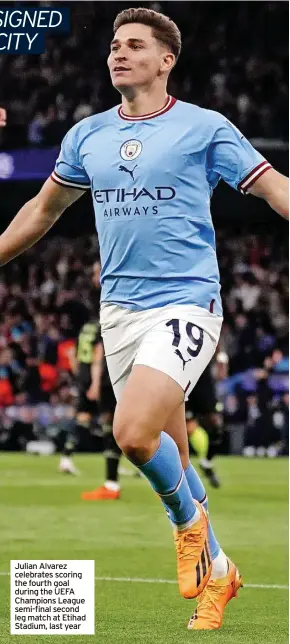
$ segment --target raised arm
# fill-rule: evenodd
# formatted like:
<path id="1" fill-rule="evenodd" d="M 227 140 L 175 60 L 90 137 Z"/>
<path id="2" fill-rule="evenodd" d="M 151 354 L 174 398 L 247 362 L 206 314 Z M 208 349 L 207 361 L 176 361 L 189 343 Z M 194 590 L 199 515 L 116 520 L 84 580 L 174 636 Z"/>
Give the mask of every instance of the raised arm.
<path id="1" fill-rule="evenodd" d="M 274 210 L 283 217 L 289 220 L 289 179 L 272 168 L 270 168 L 260 177 L 256 181 L 248 190 L 249 193 L 253 195 L 264 199 L 271 207 Z"/>
<path id="2" fill-rule="evenodd" d="M 35 244 L 38 240 L 42 238 L 58 219 L 63 212 L 85 192 L 84 190 L 58 185 L 49 177 L 38 194 L 31 200 L 26 203 L 20 210 L 5 231 L 0 237 L 0 266 L 5 264 L 19 255 Z"/>

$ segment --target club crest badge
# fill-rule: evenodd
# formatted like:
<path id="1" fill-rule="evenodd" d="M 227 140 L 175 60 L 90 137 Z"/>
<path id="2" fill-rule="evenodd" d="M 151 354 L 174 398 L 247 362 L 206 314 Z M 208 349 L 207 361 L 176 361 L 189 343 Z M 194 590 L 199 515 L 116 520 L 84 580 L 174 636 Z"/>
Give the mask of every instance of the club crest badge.
<path id="1" fill-rule="evenodd" d="M 126 141 L 121 147 L 120 150 L 120 154 L 122 158 L 123 159 L 128 161 L 133 160 L 135 160 L 140 154 L 142 150 L 142 143 L 138 140 L 134 139 Z"/>

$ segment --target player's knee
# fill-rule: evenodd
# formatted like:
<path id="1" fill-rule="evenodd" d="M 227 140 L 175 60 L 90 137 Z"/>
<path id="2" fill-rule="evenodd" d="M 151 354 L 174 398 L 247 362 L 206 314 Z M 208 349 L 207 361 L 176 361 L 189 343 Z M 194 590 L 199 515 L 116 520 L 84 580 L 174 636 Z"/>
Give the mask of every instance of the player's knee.
<path id="1" fill-rule="evenodd" d="M 133 426 L 125 422 L 119 421 L 114 422 L 113 428 L 113 432 L 115 439 L 117 443 L 124 453 L 131 452 L 138 449 L 142 445 L 143 441 L 135 427 L 135 432 Z"/>
<path id="2" fill-rule="evenodd" d="M 120 419 L 115 419 L 113 427 L 113 432 L 116 442 L 122 451 L 128 458 L 134 462 L 142 461 L 146 460 L 146 455 L 149 450 L 150 452 L 150 439 L 146 432 L 146 428 L 142 427 L 137 423 L 133 423 Z"/>

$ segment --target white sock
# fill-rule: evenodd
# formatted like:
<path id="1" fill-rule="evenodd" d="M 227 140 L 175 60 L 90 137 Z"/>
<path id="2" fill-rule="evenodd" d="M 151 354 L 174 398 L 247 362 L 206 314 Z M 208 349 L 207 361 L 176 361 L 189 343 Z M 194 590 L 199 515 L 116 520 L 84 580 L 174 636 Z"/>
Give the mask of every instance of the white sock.
<path id="1" fill-rule="evenodd" d="M 173 527 L 179 531 L 182 531 L 188 528 L 196 523 L 200 518 L 200 511 L 198 507 L 196 507 L 196 511 L 193 518 L 188 523 L 180 525 L 177 526 L 176 524 L 172 523 Z"/>
<path id="2" fill-rule="evenodd" d="M 109 490 L 117 492 L 120 490 L 120 486 L 118 482 L 108 480 L 108 481 L 105 482 L 104 487 L 105 487 Z"/>
<path id="3" fill-rule="evenodd" d="M 224 552 L 220 549 L 220 551 L 217 557 L 213 560 L 212 565 L 212 570 L 210 579 L 219 579 L 223 578 L 227 575 L 228 569 L 228 561 L 226 556 Z"/>
<path id="4" fill-rule="evenodd" d="M 200 517 L 201 516 L 200 511 L 198 507 L 196 507 L 196 510 L 193 518 L 190 523 L 192 525 L 199 521 Z"/>

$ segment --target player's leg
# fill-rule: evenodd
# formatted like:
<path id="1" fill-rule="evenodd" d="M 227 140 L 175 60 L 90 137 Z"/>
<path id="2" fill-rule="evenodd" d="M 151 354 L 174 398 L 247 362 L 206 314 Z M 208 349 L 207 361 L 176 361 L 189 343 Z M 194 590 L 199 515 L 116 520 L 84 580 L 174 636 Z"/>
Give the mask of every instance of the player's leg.
<path id="1" fill-rule="evenodd" d="M 199 456 L 199 464 L 202 471 L 208 479 L 212 486 L 216 488 L 220 487 L 220 480 L 216 473 L 213 460 L 219 450 L 221 444 L 223 431 L 223 424 L 222 415 L 215 410 L 201 416 L 200 423 L 207 433 L 208 437 L 208 447 L 205 455 L 201 454 Z"/>
<path id="2" fill-rule="evenodd" d="M 90 431 L 93 416 L 97 411 L 97 407 L 96 402 L 91 401 L 87 398 L 86 393 L 90 384 L 90 375 L 85 377 L 83 373 L 78 376 L 76 381 L 78 396 L 75 415 L 75 421 L 71 429 L 66 438 L 62 452 L 59 467 L 59 471 L 65 473 L 74 474 L 78 474 L 78 471 L 75 466 L 72 457 L 77 448 L 78 444 L 81 442 L 89 443 Z"/>
<path id="3" fill-rule="evenodd" d="M 112 387 L 106 367 L 105 367 L 102 374 L 99 410 L 99 422 L 102 428 L 105 464 L 105 483 L 93 490 L 82 493 L 81 498 L 85 500 L 97 501 L 102 500 L 116 500 L 120 498 L 119 469 L 119 464 L 121 456 L 121 451 L 115 440 L 113 433 L 113 421 L 116 403 L 114 392 Z"/>
<path id="4" fill-rule="evenodd" d="M 214 466 L 213 459 L 217 452 L 217 436 L 213 430 L 215 429 L 215 424 L 211 421 L 212 414 L 207 415 L 198 420 L 197 418 L 187 418 L 187 427 L 188 439 L 199 461 L 199 465 L 202 472 L 208 479 L 213 488 L 220 488 L 220 480 L 216 473 Z"/>
<path id="5" fill-rule="evenodd" d="M 119 464 L 122 452 L 117 444 L 113 434 L 113 421 L 114 413 L 111 411 L 103 412 L 99 418 L 103 433 L 104 452 L 106 473 L 105 474 L 105 481 L 103 485 L 91 491 L 83 492 L 81 496 L 83 500 L 90 500 L 94 501 L 105 500 L 115 500 L 119 499 L 121 490 L 119 482 Z M 103 400 L 101 404 L 103 405 Z"/>
<path id="6" fill-rule="evenodd" d="M 211 562 L 207 540 L 208 536 L 208 524 L 202 506 L 193 500 L 183 469 L 176 443 L 164 430 L 170 418 L 183 403 L 184 392 L 179 384 L 165 373 L 153 368 L 137 364 L 133 367 L 117 404 L 114 421 L 114 433 L 118 444 L 127 457 L 136 465 L 149 481 L 154 490 L 160 497 L 174 527 L 175 539 L 177 554 L 180 592 L 184 597 L 191 598 L 197 596 L 208 580 L 211 572 Z"/>
<path id="7" fill-rule="evenodd" d="M 78 410 L 77 410 L 74 423 L 67 435 L 65 441 L 61 454 L 59 466 L 59 471 L 62 473 L 66 473 L 76 475 L 79 473 L 73 461 L 73 455 L 75 452 L 80 441 L 83 439 L 84 435 L 88 435 L 92 420 L 92 415 L 87 410 L 87 404 L 83 399 L 83 395 L 80 393 Z"/>
<path id="8" fill-rule="evenodd" d="M 199 464 L 201 469 L 213 487 L 220 487 L 220 482 L 214 469 L 213 458 L 217 451 L 221 439 L 222 427 L 222 417 L 216 410 L 218 405 L 215 392 L 215 387 L 211 372 L 209 365 L 202 374 L 190 395 L 186 406 L 187 420 L 187 426 L 190 442 L 194 449 L 199 459 Z M 205 437 L 205 431 L 208 438 Z"/>
<path id="9" fill-rule="evenodd" d="M 193 307 L 178 307 L 134 313 L 113 305 L 105 305 L 101 312 L 102 332 L 108 366 L 116 397 L 119 402 L 115 419 L 115 427 L 116 435 L 121 447 L 137 464 L 157 490 L 160 496 L 166 495 L 164 488 L 164 473 L 170 480 L 165 480 L 166 488 L 172 489 L 172 496 L 163 498 L 172 521 L 176 526 L 179 522 L 174 513 L 187 511 L 193 498 L 188 486 L 184 486 L 185 477 L 176 444 L 164 431 L 165 424 L 183 402 L 185 393 L 193 387 L 212 357 L 216 347 L 221 327 L 221 319 Z M 130 387 L 130 397 L 128 393 L 128 385 L 132 383 L 133 371 L 135 384 L 137 371 L 132 364 L 150 367 L 150 375 L 147 394 L 144 399 L 144 377 L 139 380 L 138 387 Z M 154 382 L 158 374 L 166 384 L 163 401 L 160 382 Z M 203 574 L 203 565 L 209 562 L 204 560 L 196 566 L 196 572 Z M 148 414 L 145 420 L 140 412 L 145 402 L 148 408 Z M 192 574 L 194 567 L 190 560 L 194 550 L 190 550 L 187 562 Z M 180 499 L 180 492 L 184 492 L 186 499 Z M 155 474 L 148 470 L 155 468 Z M 156 414 L 155 403 L 159 406 Z M 146 439 L 144 448 L 144 433 Z M 172 501 L 172 508 L 168 507 Z"/>
<path id="10" fill-rule="evenodd" d="M 119 471 L 119 464 L 122 453 L 120 448 L 117 444 L 113 432 L 113 423 L 114 413 L 107 413 L 102 416 L 101 423 L 103 429 L 104 443 L 104 454 L 106 465 L 106 478 L 105 487 L 120 494 Z"/>
<path id="11" fill-rule="evenodd" d="M 210 523 L 209 524 L 209 542 L 212 558 L 212 571 L 210 579 L 204 590 L 197 598 L 197 607 L 193 615 L 189 621 L 188 630 L 213 630 L 221 627 L 224 611 L 227 604 L 231 598 L 235 597 L 242 584 L 242 579 L 236 567 L 226 556 L 220 547 Z M 206 493 L 204 486 L 198 474 L 189 459 L 189 454 L 185 415 L 185 405 L 181 405 L 166 425 L 166 430 L 177 443 L 186 477 L 193 497 L 202 503 L 208 513 L 208 505 Z"/>
<path id="12" fill-rule="evenodd" d="M 103 372 L 101 395 L 101 404 L 100 408 L 101 414 L 100 420 L 103 431 L 104 451 L 106 474 L 105 489 L 116 495 L 118 499 L 120 495 L 119 470 L 119 465 L 122 453 L 120 448 L 116 442 L 113 432 L 113 422 L 116 405 L 116 400 L 107 369 L 106 367 Z"/>
<path id="13" fill-rule="evenodd" d="M 178 447 L 184 471 L 192 496 L 196 500 L 203 505 L 208 514 L 208 501 L 205 488 L 198 473 L 195 469 L 190 461 L 189 456 L 188 442 L 186 425 L 185 410 L 185 405 L 183 404 L 176 411 L 169 420 L 166 426 L 166 431 L 175 441 Z M 212 577 L 217 579 L 225 576 L 227 572 L 227 559 L 220 546 L 215 536 L 214 532 L 209 522 L 209 543 L 212 560 Z"/>

